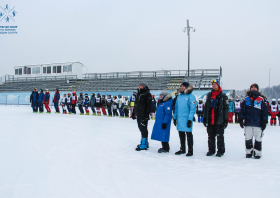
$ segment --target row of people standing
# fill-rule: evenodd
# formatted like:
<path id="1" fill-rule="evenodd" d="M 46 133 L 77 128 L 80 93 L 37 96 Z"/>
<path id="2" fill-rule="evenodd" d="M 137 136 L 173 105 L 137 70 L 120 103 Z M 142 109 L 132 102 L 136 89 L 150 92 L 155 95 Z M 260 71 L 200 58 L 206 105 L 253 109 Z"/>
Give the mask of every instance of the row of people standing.
<path id="1" fill-rule="evenodd" d="M 165 153 L 170 151 L 169 143 L 170 131 L 172 116 L 172 109 L 174 109 L 173 122 L 177 128 L 181 145 L 180 150 L 174 154 L 178 155 L 186 153 L 186 138 L 187 136 L 188 151 L 186 156 L 193 156 L 193 119 L 196 109 L 196 103 L 195 96 L 192 94 L 193 88 L 189 83 L 183 81 L 176 97 L 172 99 L 171 95 L 164 91 L 160 94 L 160 98 L 157 110 L 157 114 L 151 137 L 151 139 L 161 141 L 163 146 L 157 151 L 160 153 Z M 253 155 L 255 159 L 261 158 L 262 150 L 262 137 L 268 121 L 268 109 L 262 96 L 259 91 L 259 88 L 257 84 L 252 84 L 249 91 L 248 91 L 245 99 L 241 104 L 241 110 L 239 116 L 240 127 L 245 129 L 245 146 L 246 158 L 251 158 Z M 207 94 L 206 101 L 204 105 L 203 116 L 203 123 L 207 130 L 208 138 L 208 151 L 205 155 L 210 156 L 216 154 L 217 157 L 222 157 L 225 152 L 224 132 L 228 125 L 228 119 L 229 103 L 228 98 L 221 88 L 217 79 L 212 79 L 212 90 Z M 139 129 L 141 133 L 141 139 L 140 143 L 136 148 L 137 151 L 145 150 L 149 147 L 148 138 L 148 132 L 147 128 L 148 122 L 148 112 L 150 112 L 151 106 L 151 95 L 148 87 L 145 83 L 141 83 L 136 97 L 135 108 L 135 112 Z M 216 151 L 216 136 L 217 138 L 217 154 Z"/>

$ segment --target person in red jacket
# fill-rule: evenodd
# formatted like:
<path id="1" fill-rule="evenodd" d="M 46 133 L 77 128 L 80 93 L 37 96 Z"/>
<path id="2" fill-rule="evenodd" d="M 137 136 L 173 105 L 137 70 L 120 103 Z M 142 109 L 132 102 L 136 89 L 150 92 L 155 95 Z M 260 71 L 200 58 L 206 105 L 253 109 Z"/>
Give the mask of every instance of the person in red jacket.
<path id="1" fill-rule="evenodd" d="M 48 90 L 49 89 L 46 89 L 45 98 L 44 96 L 44 101 L 45 107 L 47 111 L 46 113 L 51 113 L 51 109 L 49 107 L 50 94 Z"/>
<path id="2" fill-rule="evenodd" d="M 72 108 L 72 114 L 76 114 L 76 109 L 75 109 L 77 101 L 77 96 L 75 91 L 73 91 L 72 94 L 73 94 L 71 102 Z"/>
<path id="3" fill-rule="evenodd" d="M 276 99 L 272 99 L 272 102 L 270 106 L 269 113 L 271 116 L 270 123 L 272 127 L 273 125 L 273 123 L 275 127 L 276 125 L 276 118 L 279 113 L 277 104 L 276 103 Z"/>

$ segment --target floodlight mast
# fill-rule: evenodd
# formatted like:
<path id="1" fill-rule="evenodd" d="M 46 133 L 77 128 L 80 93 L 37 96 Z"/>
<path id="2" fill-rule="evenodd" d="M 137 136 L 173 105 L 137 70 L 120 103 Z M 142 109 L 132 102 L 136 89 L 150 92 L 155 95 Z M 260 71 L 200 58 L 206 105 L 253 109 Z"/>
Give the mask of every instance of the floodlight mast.
<path id="1" fill-rule="evenodd" d="M 186 26 L 183 30 L 183 32 L 186 32 L 187 30 L 188 42 L 188 79 L 189 77 L 190 63 L 190 29 L 192 28 L 194 33 L 195 31 L 196 30 L 192 27 L 189 26 L 189 21 L 187 18 L 187 28 Z"/>

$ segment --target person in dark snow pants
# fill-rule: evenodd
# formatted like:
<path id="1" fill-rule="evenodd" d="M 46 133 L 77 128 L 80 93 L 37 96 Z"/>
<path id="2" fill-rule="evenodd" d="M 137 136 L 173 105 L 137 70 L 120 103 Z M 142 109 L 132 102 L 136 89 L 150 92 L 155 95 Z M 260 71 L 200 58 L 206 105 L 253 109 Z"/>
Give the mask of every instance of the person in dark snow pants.
<path id="1" fill-rule="evenodd" d="M 223 93 L 221 88 L 219 84 L 219 80 L 217 79 L 213 79 L 212 82 L 212 87 L 213 89 L 207 95 L 206 101 L 205 103 L 204 110 L 203 123 L 206 128 L 207 126 L 208 140 L 208 147 L 209 151 L 207 152 L 206 156 L 211 156 L 215 154 L 216 146 L 216 135 L 217 137 L 217 150 L 218 150 L 216 154 L 217 157 L 221 157 L 225 154 L 224 132 L 228 124 L 228 98 L 225 93 Z"/>
<path id="2" fill-rule="evenodd" d="M 60 112 L 59 107 L 60 95 L 59 91 L 56 87 L 55 92 L 56 90 L 53 101 L 56 112 L 54 113 L 59 114 Z"/>
<path id="3" fill-rule="evenodd" d="M 177 128 L 179 135 L 181 145 L 180 150 L 174 154 L 178 155 L 186 153 L 186 137 L 187 135 L 188 150 L 188 154 L 187 152 L 186 156 L 193 156 L 193 136 L 192 132 L 193 120 L 194 115 L 196 111 L 196 105 L 197 103 L 195 97 L 192 93 L 194 87 L 187 82 L 183 82 L 180 87 L 179 92 L 181 92 L 177 95 L 175 105 L 175 109 L 173 118 L 174 124 Z"/>
<path id="4" fill-rule="evenodd" d="M 37 89 L 38 88 L 34 88 L 34 92 L 32 94 L 32 101 L 33 113 L 38 113 L 38 101 L 39 95 Z"/>
<path id="5" fill-rule="evenodd" d="M 162 91 L 160 94 L 160 100 L 156 110 L 157 114 L 153 128 L 151 139 L 161 141 L 163 147 L 158 150 L 159 153 L 164 153 L 169 152 L 170 148 L 169 145 L 170 131 L 172 116 L 172 111 L 173 101 L 172 97 L 167 97 L 168 93 L 167 91 Z"/>
<path id="6" fill-rule="evenodd" d="M 132 120 L 137 119 L 138 127 L 141 133 L 141 140 L 139 145 L 137 145 L 136 151 L 145 150 L 148 148 L 148 128 L 147 130 L 148 124 L 149 116 L 151 109 L 152 97 L 150 93 L 150 91 L 146 83 L 140 83 L 139 86 L 137 96 L 136 94 L 135 105 L 133 111 Z"/>
<path id="7" fill-rule="evenodd" d="M 44 109 L 44 106 L 43 106 L 45 94 L 44 93 L 42 88 L 40 91 L 40 92 L 39 96 L 38 101 L 39 112 L 42 113 L 43 113 Z"/>

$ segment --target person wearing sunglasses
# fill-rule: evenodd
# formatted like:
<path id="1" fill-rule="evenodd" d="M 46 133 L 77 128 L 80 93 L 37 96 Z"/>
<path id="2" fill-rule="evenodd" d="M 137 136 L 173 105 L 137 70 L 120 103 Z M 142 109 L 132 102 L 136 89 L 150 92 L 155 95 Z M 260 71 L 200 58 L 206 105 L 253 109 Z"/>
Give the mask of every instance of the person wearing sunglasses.
<path id="1" fill-rule="evenodd" d="M 209 149 L 206 155 L 207 156 L 211 156 L 215 154 L 216 148 L 216 135 L 217 137 L 217 151 L 216 155 L 217 157 L 221 157 L 224 155 L 225 151 L 224 135 L 224 131 L 228 124 L 228 98 L 225 93 L 222 92 L 222 88 L 220 87 L 219 80 L 217 79 L 213 79 L 212 82 L 212 90 L 207 95 L 204 109 L 203 122 L 204 126 L 207 128 L 208 138 L 208 149 Z"/>

